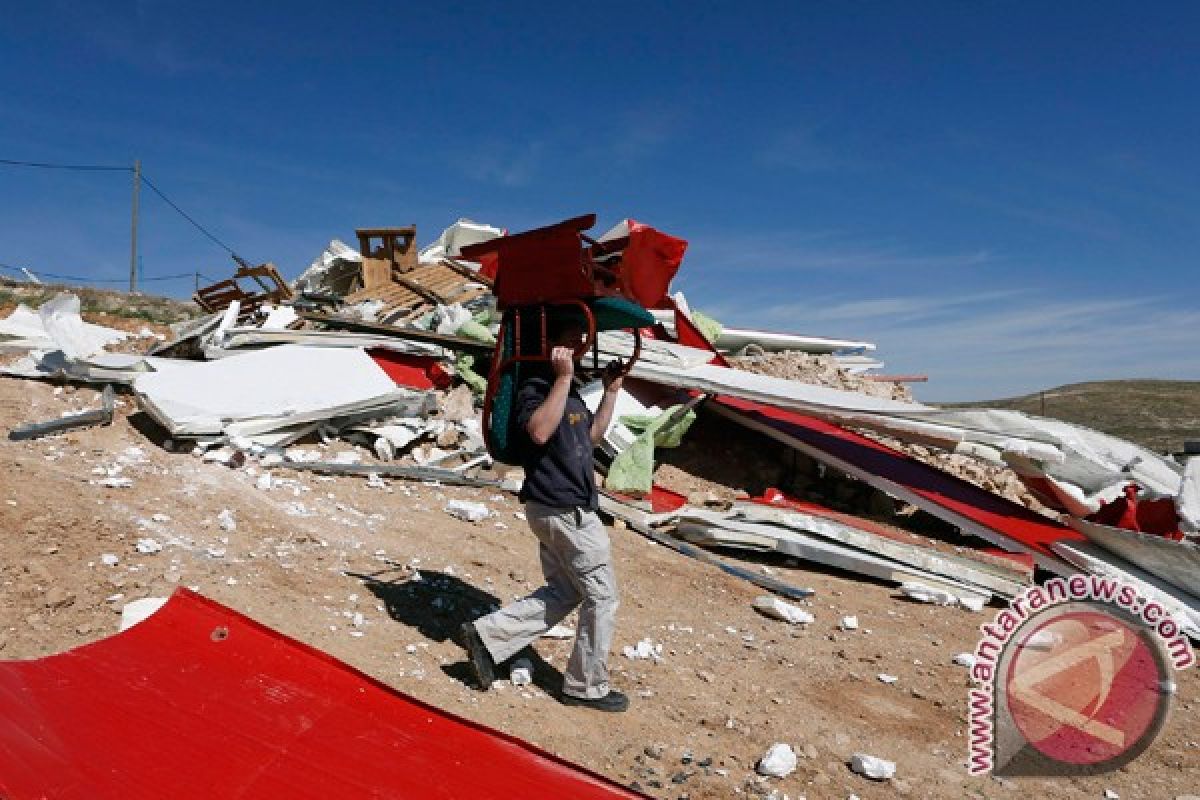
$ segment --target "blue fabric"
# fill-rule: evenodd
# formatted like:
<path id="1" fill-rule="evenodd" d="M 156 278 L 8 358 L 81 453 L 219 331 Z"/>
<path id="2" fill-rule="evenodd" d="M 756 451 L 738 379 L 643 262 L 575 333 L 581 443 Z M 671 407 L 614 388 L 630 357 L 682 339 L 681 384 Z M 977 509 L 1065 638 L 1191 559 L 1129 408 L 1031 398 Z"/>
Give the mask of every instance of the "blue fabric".
<path id="1" fill-rule="evenodd" d="M 514 409 L 515 434 L 525 439 L 523 465 L 526 477 L 519 496 L 522 502 L 533 502 L 557 508 L 573 507 L 594 510 L 598 507 L 598 496 L 594 474 L 593 444 L 591 440 L 592 415 L 574 387 L 568 395 L 562 418 L 550 439 L 542 447 L 534 444 L 525 430 L 530 418 L 546 399 L 551 387 L 550 381 L 539 376 L 524 382 L 518 392 Z"/>

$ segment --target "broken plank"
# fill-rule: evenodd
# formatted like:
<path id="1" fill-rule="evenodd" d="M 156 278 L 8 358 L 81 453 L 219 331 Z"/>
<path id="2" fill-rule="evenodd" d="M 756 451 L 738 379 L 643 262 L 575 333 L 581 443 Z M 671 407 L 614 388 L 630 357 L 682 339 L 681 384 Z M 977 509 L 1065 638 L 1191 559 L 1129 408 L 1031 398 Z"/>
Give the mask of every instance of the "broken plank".
<path id="1" fill-rule="evenodd" d="M 435 481 L 445 485 L 453 485 L 483 488 L 508 489 L 512 488 L 502 480 L 486 479 L 467 476 L 451 469 L 427 467 L 413 467 L 390 465 L 344 464 L 329 462 L 301 462 L 285 461 L 275 467 L 319 474 L 369 476 L 373 474 L 385 478 L 389 478 L 422 481 Z"/>
<path id="2" fill-rule="evenodd" d="M 622 504 L 601 495 L 601 509 L 610 516 L 622 520 L 629 529 L 655 542 L 676 552 L 718 569 L 730 575 L 747 581 L 759 587 L 791 599 L 805 599 L 815 595 L 814 589 L 797 587 L 728 563 L 699 548 L 656 531 L 641 520 L 642 512 L 637 509 L 629 509 Z"/>
<path id="3" fill-rule="evenodd" d="M 311 313 L 300 313 L 300 319 L 354 332 L 382 335 L 441 345 L 448 348 L 482 354 L 491 354 L 493 346 L 474 339 L 420 329 L 350 320 L 330 315 Z"/>
<path id="4" fill-rule="evenodd" d="M 30 440 L 46 436 L 89 427 L 110 425 L 113 421 L 115 409 L 115 394 L 111 385 L 106 385 L 102 395 L 103 407 L 42 422 L 29 423 L 15 427 L 9 434 L 9 439 L 15 441 Z"/>

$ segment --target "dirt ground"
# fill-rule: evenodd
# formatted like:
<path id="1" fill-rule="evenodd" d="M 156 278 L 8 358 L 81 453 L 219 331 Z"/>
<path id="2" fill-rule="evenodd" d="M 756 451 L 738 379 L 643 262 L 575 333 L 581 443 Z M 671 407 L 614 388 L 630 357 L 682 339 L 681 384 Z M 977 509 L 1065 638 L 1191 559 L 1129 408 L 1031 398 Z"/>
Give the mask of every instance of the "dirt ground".
<path id="1" fill-rule="evenodd" d="M 781 563 L 753 564 L 790 583 L 814 587 L 814 624 L 795 628 L 757 615 L 750 606 L 761 590 L 621 529 L 611 530 L 622 599 L 612 665 L 614 685 L 632 695 L 631 711 L 615 716 L 561 706 L 550 696 L 571 643 L 543 638 L 537 645 L 536 688 L 502 684 L 486 694 L 471 687 L 455 632 L 462 621 L 536 588 L 540 581 L 534 546 L 513 496 L 392 481 L 373 489 L 361 478 L 330 479 L 276 469 L 267 481 L 258 466 L 233 469 L 161 447 L 161 436 L 125 396 L 115 425 L 27 443 L 0 441 L 0 569 L 5 601 L 0 612 L 0 658 L 33 659 L 115 634 L 123 604 L 187 586 L 339 658 L 411 696 L 528 740 L 655 797 L 700 799 L 740 796 L 945 798 L 1042 796 L 1099 799 L 1110 788 L 1124 798 L 1170 798 L 1200 791 L 1199 679 L 1195 670 L 1180 675 L 1176 707 L 1161 737 L 1144 756 L 1119 772 L 1097 778 L 1011 781 L 969 777 L 964 770 L 967 676 L 951 658 L 974 647 L 984 615 L 903 601 L 887 586 Z M 0 429 L 98 405 L 98 392 L 0 377 Z M 754 765 L 773 742 L 789 742 L 800 755 L 799 768 L 785 779 L 757 779 Z M 852 773 L 845 762 L 860 751 L 898 762 L 897 778 L 878 784 Z M 442 511 L 452 497 L 487 502 L 497 516 L 476 525 L 458 520 Z M 646 637 L 663 645 L 661 662 L 627 660 L 619 650 Z M 846 614 L 857 615 L 861 630 L 843 633 L 836 624 Z M 144 537 L 161 543 L 161 552 L 140 554 L 135 545 Z M 109 477 L 129 478 L 129 488 L 106 488 L 99 483 Z M 237 527 L 226 531 L 217 517 L 228 508 Z M 894 686 L 878 681 L 879 672 L 899 676 Z"/>

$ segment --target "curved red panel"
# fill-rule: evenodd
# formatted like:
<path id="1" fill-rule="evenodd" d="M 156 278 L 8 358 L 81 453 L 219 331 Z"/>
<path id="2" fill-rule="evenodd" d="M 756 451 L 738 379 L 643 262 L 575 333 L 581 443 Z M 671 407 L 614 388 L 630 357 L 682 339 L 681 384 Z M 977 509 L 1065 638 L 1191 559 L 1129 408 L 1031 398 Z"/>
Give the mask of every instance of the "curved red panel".
<path id="1" fill-rule="evenodd" d="M 195 593 L 180 588 L 159 612 L 122 634 L 57 655 L 31 661 L 0 662 L 0 795 L 9 800 L 30 798 L 147 799 L 230 798 L 485 798 L 497 800 L 544 800 L 644 797 L 604 778 L 571 765 L 524 742 L 447 713 L 391 689 L 339 661 Z"/>

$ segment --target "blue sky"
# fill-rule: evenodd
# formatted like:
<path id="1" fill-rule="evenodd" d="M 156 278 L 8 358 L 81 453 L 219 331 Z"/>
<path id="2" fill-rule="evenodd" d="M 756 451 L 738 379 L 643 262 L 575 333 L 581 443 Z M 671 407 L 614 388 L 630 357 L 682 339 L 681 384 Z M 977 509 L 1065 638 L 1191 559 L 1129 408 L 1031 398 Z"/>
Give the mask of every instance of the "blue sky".
<path id="1" fill-rule="evenodd" d="M 1200 378 L 1200 156 L 1200 7 L 1193 4 L 842 3 L 480 4 L 152 3 L 50 2 L 6 10 L 0 33 L 0 158 L 112 165 L 141 160 L 148 176 L 197 219 L 251 261 L 272 260 L 293 277 L 334 237 L 352 242 L 354 228 L 416 223 L 423 243 L 460 215 L 517 230 L 594 210 L 604 227 L 628 215 L 686 238 L 692 243 L 677 283 L 696 306 L 732 324 L 876 341 L 889 372 L 929 373 L 917 394 L 926 400 L 987 399 L 1090 378 Z M 118 280 L 128 274 L 129 176 L 0 168 L 0 262 L 67 274 Z M 140 250 L 145 277 L 198 271 L 217 278 L 232 269 L 227 255 L 144 191 Z M 192 281 L 145 283 L 146 288 L 184 297 Z"/>

